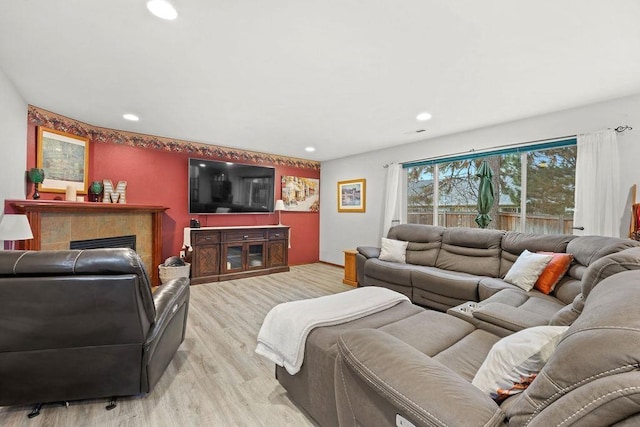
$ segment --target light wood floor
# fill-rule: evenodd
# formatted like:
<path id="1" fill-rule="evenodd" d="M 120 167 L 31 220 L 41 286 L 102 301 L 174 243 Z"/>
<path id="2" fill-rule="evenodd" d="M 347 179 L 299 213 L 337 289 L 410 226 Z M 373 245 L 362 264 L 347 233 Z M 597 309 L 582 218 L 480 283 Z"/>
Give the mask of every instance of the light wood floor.
<path id="1" fill-rule="evenodd" d="M 192 286 L 187 334 L 185 340 L 154 390 L 146 397 L 121 398 L 113 411 L 105 411 L 106 399 L 72 402 L 70 407 L 46 405 L 38 417 L 31 419 L 26 418 L 31 407 L 0 407 L 0 426 L 6 426 L 258 426 L 314 426 L 314 422 L 292 403 L 274 376 L 274 365 L 254 353 L 258 331 L 267 312 L 278 303 L 336 293 L 354 288 L 342 284 L 343 268 L 318 263 L 292 267 L 290 272 L 224 282 Z"/>

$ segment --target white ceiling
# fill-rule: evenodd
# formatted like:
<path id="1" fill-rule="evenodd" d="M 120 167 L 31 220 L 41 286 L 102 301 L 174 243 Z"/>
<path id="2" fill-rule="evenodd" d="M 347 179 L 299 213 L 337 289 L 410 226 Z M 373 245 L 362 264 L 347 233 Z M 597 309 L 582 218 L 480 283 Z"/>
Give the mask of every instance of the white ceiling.
<path id="1" fill-rule="evenodd" d="M 149 14 L 143 0 L 5 0 L 0 8 L 0 66 L 28 103 L 98 126 L 317 160 L 326 160 L 619 97 L 640 92 L 640 1 L 636 0 L 259 0 L 174 0 L 180 17 L 174 21 L 163 21 Z M 142 117 L 138 123 L 126 122 L 121 116 L 129 111 Z M 415 115 L 426 110 L 434 116 L 429 122 L 417 122 Z M 305 153 L 306 146 L 316 146 L 316 153 Z"/>

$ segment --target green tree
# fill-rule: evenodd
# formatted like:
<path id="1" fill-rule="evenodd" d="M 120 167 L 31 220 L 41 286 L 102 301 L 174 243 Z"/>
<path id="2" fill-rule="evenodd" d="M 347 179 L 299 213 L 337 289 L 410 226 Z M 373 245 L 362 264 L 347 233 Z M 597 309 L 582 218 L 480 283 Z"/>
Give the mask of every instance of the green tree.
<path id="1" fill-rule="evenodd" d="M 531 214 L 539 214 L 561 216 L 574 207 L 575 174 L 576 156 L 576 146 L 570 146 L 529 153 L 527 160 L 528 171 L 527 176 L 527 212 Z"/>

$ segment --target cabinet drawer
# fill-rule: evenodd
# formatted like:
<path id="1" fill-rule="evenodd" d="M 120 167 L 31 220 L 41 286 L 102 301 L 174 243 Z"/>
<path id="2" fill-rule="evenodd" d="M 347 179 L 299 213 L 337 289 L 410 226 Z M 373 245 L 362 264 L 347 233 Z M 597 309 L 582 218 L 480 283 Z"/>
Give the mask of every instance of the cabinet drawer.
<path id="1" fill-rule="evenodd" d="M 195 236 L 194 240 L 196 245 L 199 244 L 216 243 L 220 243 L 220 233 L 216 231 L 200 231 L 198 232 L 192 232 L 192 238 L 194 234 Z"/>
<path id="2" fill-rule="evenodd" d="M 241 230 L 237 231 L 223 231 L 223 238 L 225 242 L 241 241 L 254 240 L 261 240 L 266 239 L 266 230 Z"/>
<path id="3" fill-rule="evenodd" d="M 287 237 L 287 233 L 288 233 L 286 229 L 281 229 L 277 230 L 269 230 L 268 235 L 269 240 L 277 240 L 286 239 Z"/>

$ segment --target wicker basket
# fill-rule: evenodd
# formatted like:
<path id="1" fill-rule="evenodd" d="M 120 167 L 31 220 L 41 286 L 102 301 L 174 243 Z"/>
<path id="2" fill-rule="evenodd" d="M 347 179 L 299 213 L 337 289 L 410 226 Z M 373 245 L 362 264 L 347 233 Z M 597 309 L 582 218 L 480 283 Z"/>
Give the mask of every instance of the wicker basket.
<path id="1" fill-rule="evenodd" d="M 167 267 L 159 264 L 159 277 L 162 284 L 163 284 L 173 279 L 181 277 L 189 277 L 190 273 L 190 264 L 186 262 L 184 266 Z"/>

